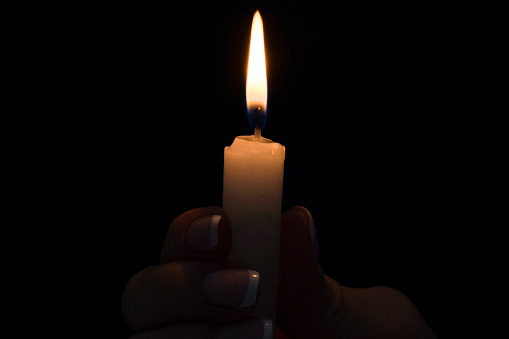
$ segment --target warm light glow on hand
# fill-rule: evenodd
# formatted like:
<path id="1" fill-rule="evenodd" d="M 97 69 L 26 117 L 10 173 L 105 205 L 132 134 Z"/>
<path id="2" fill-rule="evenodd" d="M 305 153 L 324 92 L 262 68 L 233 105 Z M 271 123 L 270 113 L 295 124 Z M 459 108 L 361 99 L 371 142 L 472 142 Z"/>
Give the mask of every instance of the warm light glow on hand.
<path id="1" fill-rule="evenodd" d="M 248 67 L 247 76 L 246 91 L 247 109 L 250 111 L 258 107 L 265 112 L 267 103 L 267 84 L 266 69 L 264 45 L 263 24 L 259 10 L 254 14 L 252 25 L 250 45 Z"/>

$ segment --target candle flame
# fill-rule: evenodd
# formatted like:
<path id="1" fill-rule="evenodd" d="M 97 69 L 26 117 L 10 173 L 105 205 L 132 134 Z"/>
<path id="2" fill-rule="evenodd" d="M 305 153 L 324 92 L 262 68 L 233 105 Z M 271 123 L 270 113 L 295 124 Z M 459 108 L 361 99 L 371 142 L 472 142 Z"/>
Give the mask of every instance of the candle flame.
<path id="1" fill-rule="evenodd" d="M 248 65 L 246 87 L 246 100 L 249 120 L 253 128 L 263 128 L 265 123 L 267 100 L 267 82 L 264 44 L 263 25 L 262 19 L 259 11 L 256 11 L 253 18 L 252 24 Z"/>

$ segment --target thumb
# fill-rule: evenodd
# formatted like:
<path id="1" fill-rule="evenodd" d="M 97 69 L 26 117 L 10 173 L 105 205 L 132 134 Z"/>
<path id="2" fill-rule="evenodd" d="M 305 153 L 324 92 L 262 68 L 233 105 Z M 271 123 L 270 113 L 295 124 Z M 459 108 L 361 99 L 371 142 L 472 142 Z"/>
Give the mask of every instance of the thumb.
<path id="1" fill-rule="evenodd" d="M 323 337 L 319 334 L 330 327 L 330 308 L 336 306 L 340 303 L 341 295 L 339 286 L 335 281 L 324 276 L 318 261 L 318 243 L 313 219 L 309 211 L 303 207 L 294 207 L 282 215 L 281 227 L 280 256 L 281 281 L 278 293 L 278 307 L 277 322 L 278 326 L 287 336 L 298 338 L 316 338 Z"/>

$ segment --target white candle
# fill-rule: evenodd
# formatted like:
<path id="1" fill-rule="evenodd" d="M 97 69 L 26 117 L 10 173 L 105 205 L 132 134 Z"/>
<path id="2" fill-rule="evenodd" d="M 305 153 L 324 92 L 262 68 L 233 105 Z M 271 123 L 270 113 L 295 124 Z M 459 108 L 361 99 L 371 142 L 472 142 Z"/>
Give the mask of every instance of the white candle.
<path id="1" fill-rule="evenodd" d="M 225 148 L 224 157 L 223 207 L 230 219 L 232 227 L 232 247 L 230 259 L 244 263 L 260 273 L 260 292 L 256 308 L 252 314 L 254 317 L 272 320 L 275 328 L 277 308 L 277 290 L 279 283 L 279 246 L 285 146 L 260 136 L 261 129 L 265 123 L 265 117 L 267 98 L 267 87 L 263 35 L 263 26 L 260 14 L 256 12 L 253 19 L 246 89 L 247 106 L 249 119 L 255 130 L 255 136 L 238 136 L 230 147 Z"/>
<path id="2" fill-rule="evenodd" d="M 230 259 L 245 263 L 260 273 L 260 292 L 257 306 L 252 315 L 259 318 L 270 319 L 275 324 L 276 314 L 277 292 L 279 281 L 279 246 L 285 146 L 262 137 L 259 141 L 255 141 L 254 136 L 238 136 L 231 146 L 225 148 L 224 161 L 223 207 L 230 219 L 232 227 L 232 247 Z"/>

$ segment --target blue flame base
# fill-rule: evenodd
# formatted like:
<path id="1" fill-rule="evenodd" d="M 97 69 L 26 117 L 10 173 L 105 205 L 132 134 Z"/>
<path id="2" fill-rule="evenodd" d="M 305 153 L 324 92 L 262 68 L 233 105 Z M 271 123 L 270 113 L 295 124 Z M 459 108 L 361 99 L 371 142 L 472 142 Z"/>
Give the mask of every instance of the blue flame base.
<path id="1" fill-rule="evenodd" d="M 258 106 L 255 106 L 257 107 L 247 109 L 247 115 L 250 123 L 253 129 L 257 127 L 261 129 L 263 129 L 266 123 L 267 115 L 267 114 L 266 110 Z"/>

